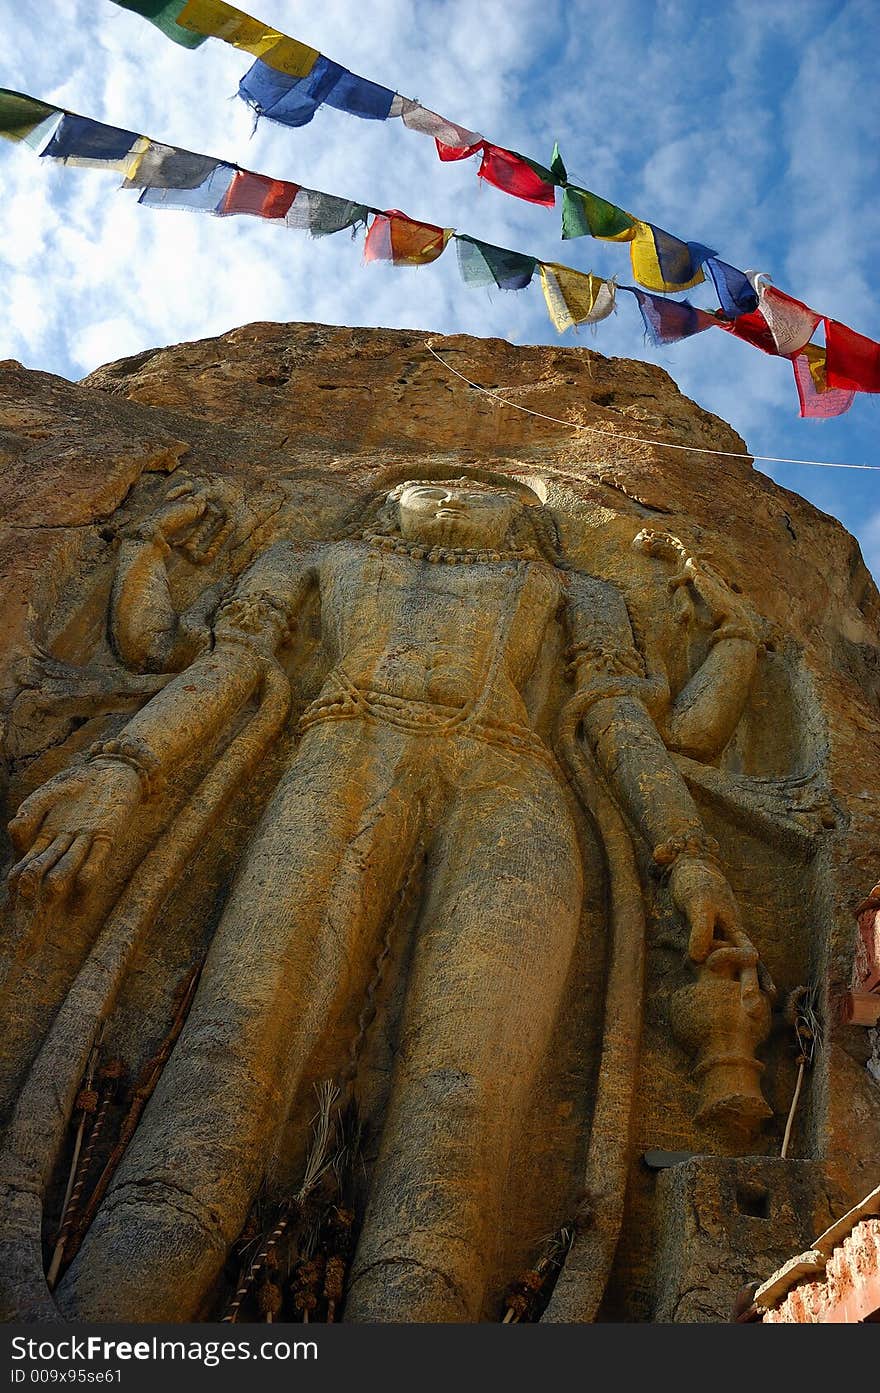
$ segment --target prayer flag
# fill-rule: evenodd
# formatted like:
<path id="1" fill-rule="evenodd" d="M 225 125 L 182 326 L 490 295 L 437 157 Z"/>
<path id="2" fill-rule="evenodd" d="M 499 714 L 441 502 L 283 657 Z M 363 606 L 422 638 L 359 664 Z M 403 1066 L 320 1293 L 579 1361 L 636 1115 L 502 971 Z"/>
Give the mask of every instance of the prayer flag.
<path id="1" fill-rule="evenodd" d="M 358 225 L 366 223 L 369 210 L 367 206 L 342 198 L 312 190 L 300 188 L 286 216 L 286 222 L 289 227 L 307 230 L 314 237 L 329 235 L 350 227 L 353 231 Z"/>
<path id="2" fill-rule="evenodd" d="M 271 54 L 257 61 L 241 80 L 238 93 L 262 115 L 286 125 L 298 127 L 309 123 L 320 105 L 326 104 L 362 118 L 383 120 L 388 117 L 395 94 L 390 90 L 361 78 L 319 54 L 308 75 L 296 78 L 269 67 Z"/>
<path id="3" fill-rule="evenodd" d="M 796 353 L 809 342 L 821 317 L 807 306 L 769 285 L 761 284 L 757 292 L 759 309 L 768 326 L 779 353 L 786 356 Z"/>
<path id="4" fill-rule="evenodd" d="M 443 143 L 439 138 L 435 138 L 435 143 L 440 160 L 445 162 L 458 161 L 469 157 L 486 149 L 486 141 L 479 139 L 471 146 L 449 146 Z"/>
<path id="5" fill-rule="evenodd" d="M 477 175 L 505 192 L 530 202 L 550 207 L 555 205 L 555 189 L 550 171 L 534 163 L 515 152 L 484 142 L 483 156 Z"/>
<path id="6" fill-rule="evenodd" d="M 141 138 L 134 132 L 123 130 L 66 112 L 47 147 L 41 152 L 41 156 L 60 160 L 73 166 L 116 170 L 127 173 L 130 166 L 132 153 Z"/>
<path id="7" fill-rule="evenodd" d="M 503 290 L 517 290 L 525 288 L 532 279 L 537 263 L 535 258 L 479 241 L 466 235 L 457 235 L 456 242 L 460 273 L 464 282 L 469 285 L 486 287 L 494 285 Z"/>
<path id="8" fill-rule="evenodd" d="M 0 136 L 11 141 L 23 141 L 51 118 L 59 114 L 58 109 L 23 94 L 7 89 L 0 89 Z"/>
<path id="9" fill-rule="evenodd" d="M 711 256 L 705 263 L 713 281 L 723 313 L 729 318 L 733 319 L 744 313 L 753 312 L 758 306 L 758 297 L 746 274 L 731 265 Z"/>
<path id="10" fill-rule="evenodd" d="M 365 119 L 386 120 L 389 115 L 394 94 L 391 90 L 367 80 L 344 69 L 324 99 L 327 105 Z"/>
<path id="11" fill-rule="evenodd" d="M 334 86 L 342 77 L 346 70 L 320 55 L 309 74 L 302 78 L 296 78 L 278 71 L 259 58 L 239 82 L 239 94 L 258 114 L 288 126 L 299 127 L 309 123 L 320 105 L 328 98 Z"/>
<path id="12" fill-rule="evenodd" d="M 401 98 L 401 118 L 407 128 L 429 135 L 446 147 L 462 150 L 469 146 L 468 154 L 480 147 L 483 139 L 478 133 L 469 130 L 425 108 L 419 103 L 407 98 Z M 448 155 L 440 157 L 450 159 L 454 156 Z"/>
<path id="13" fill-rule="evenodd" d="M 826 369 L 826 350 L 809 343 L 800 353 L 793 354 L 791 358 L 800 405 L 800 416 L 807 418 L 828 418 L 841 415 L 850 409 L 855 394 L 854 390 L 828 387 Z"/>
<path id="14" fill-rule="evenodd" d="M 880 392 L 880 344 L 833 320 L 825 319 L 825 330 L 827 365 L 827 378 L 830 386 L 863 392 L 875 393 Z"/>
<path id="15" fill-rule="evenodd" d="M 668 293 L 691 288 L 705 280 L 700 263 L 716 254 L 702 244 L 685 242 L 652 225 L 637 220 L 631 245 L 631 258 L 633 274 L 638 282 L 649 289 Z"/>
<path id="16" fill-rule="evenodd" d="M 225 196 L 236 171 L 234 167 L 227 164 L 218 164 L 204 182 L 194 189 L 179 189 L 159 186 L 145 188 L 137 201 L 144 206 L 180 210 L 192 210 L 216 213 Z"/>
<path id="17" fill-rule="evenodd" d="M 248 214 L 270 219 L 284 219 L 294 200 L 299 189 L 298 185 L 284 181 L 278 181 L 263 175 L 237 170 L 223 199 L 216 209 L 219 215 Z"/>
<path id="18" fill-rule="evenodd" d="M 681 301 L 670 300 L 632 287 L 624 287 L 634 294 L 638 302 L 648 336 L 657 347 L 677 342 L 694 335 L 716 324 L 715 316 L 690 304 L 687 300 Z"/>
<path id="19" fill-rule="evenodd" d="M 574 325 L 598 322 L 612 313 L 615 303 L 615 284 L 588 273 L 581 273 L 556 263 L 540 263 L 542 289 L 550 316 L 557 330 L 563 332 Z"/>
<path id="20" fill-rule="evenodd" d="M 146 140 L 141 154 L 136 153 L 129 168 L 123 186 L 128 188 L 165 187 L 181 189 L 197 189 L 221 162 L 215 159 L 166 145 L 156 141 Z"/>
<path id="21" fill-rule="evenodd" d="M 218 38 L 263 60 L 278 71 L 297 78 L 308 75 L 320 55 L 318 50 L 286 36 L 221 0 L 188 0 L 178 16 L 178 24 L 197 33 Z"/>
<path id="22" fill-rule="evenodd" d="M 153 24 L 172 40 L 188 48 L 196 48 L 204 42 L 207 34 L 182 27 L 177 23 L 183 0 L 114 0 L 119 6 L 138 14 Z"/>
<path id="23" fill-rule="evenodd" d="M 734 336 L 769 354 L 778 356 L 779 352 L 768 325 L 759 309 L 741 314 L 735 320 L 715 319 L 718 326 Z"/>
<path id="24" fill-rule="evenodd" d="M 554 142 L 554 146 L 551 158 L 550 167 L 550 171 L 556 183 L 563 186 L 567 184 L 567 171 L 559 149 L 558 142 Z"/>
<path id="25" fill-rule="evenodd" d="M 415 222 L 396 209 L 375 215 L 366 238 L 364 256 L 365 261 L 390 260 L 395 265 L 420 266 L 434 261 L 441 255 L 453 233 L 453 229 Z"/>
<path id="26" fill-rule="evenodd" d="M 566 186 L 563 193 L 562 222 L 562 238 L 567 239 L 588 235 L 605 240 L 618 241 L 630 241 L 636 236 L 638 221 L 623 210 L 590 192 L 576 187 Z"/>

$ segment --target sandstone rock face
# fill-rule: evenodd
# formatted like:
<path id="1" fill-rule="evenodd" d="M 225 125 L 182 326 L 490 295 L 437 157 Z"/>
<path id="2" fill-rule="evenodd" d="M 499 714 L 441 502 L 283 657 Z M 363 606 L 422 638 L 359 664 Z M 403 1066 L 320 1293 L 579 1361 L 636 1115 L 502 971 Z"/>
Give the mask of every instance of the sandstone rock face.
<path id="1" fill-rule="evenodd" d="M 232 1304 L 238 1318 L 405 1320 L 725 1320 L 739 1285 L 780 1265 L 878 1180 L 880 1100 L 865 1029 L 838 1024 L 856 943 L 853 911 L 877 877 L 874 787 L 880 774 L 880 599 L 853 540 L 837 523 L 737 458 L 696 451 L 746 452 L 735 432 L 685 399 L 660 369 L 593 353 L 397 331 L 262 324 L 108 365 L 78 385 L 2 363 L 2 694 L 7 845 L 2 970 L 7 1027 L 0 1051 L 3 1306 L 8 1316 L 42 1318 L 211 1320 Z M 281 1226 L 269 1261 L 249 1271 L 254 1239 Z M 804 1084 L 780 1159 L 801 1056 Z M 681 1158 L 658 1177 L 644 1153 Z M 469 387 L 451 368 L 532 414 Z"/>

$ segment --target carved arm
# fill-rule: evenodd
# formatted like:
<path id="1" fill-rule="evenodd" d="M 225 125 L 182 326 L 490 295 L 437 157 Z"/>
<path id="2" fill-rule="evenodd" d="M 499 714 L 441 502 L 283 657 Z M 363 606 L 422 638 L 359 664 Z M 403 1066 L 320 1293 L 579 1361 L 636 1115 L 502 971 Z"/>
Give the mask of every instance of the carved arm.
<path id="1" fill-rule="evenodd" d="M 179 615 L 172 599 L 166 565 L 173 548 L 194 565 L 202 566 L 212 559 L 235 530 L 242 506 L 232 487 L 226 482 L 196 484 L 190 481 L 173 487 L 157 512 L 125 533 L 121 541 L 110 604 L 109 629 L 114 648 L 127 666 L 141 672 L 181 671 L 211 643 L 207 621 L 229 584 L 221 581 L 207 587 L 189 611 Z"/>
<path id="2" fill-rule="evenodd" d="M 717 844 L 707 836 L 697 809 L 640 695 L 645 679 L 622 597 L 610 587 L 585 578 L 572 577 L 568 615 L 576 708 L 604 776 L 632 822 L 652 848 L 655 865 L 668 873 L 673 902 L 685 919 L 689 930 L 688 955 L 698 965 L 696 982 L 675 996 L 672 1024 L 678 1040 L 695 1056 L 701 1093 L 699 1118 L 745 1135 L 770 1111 L 757 1086 L 761 1068 L 753 1052 L 769 1032 L 772 983 L 742 926 L 736 900 L 719 864 Z"/>
<path id="3" fill-rule="evenodd" d="M 734 590 L 708 560 L 691 555 L 681 542 L 671 535 L 644 530 L 633 541 L 634 548 L 671 562 L 677 567 L 667 586 L 681 603 L 681 618 L 692 630 L 708 632 L 709 651 L 673 703 L 664 731 L 667 747 L 703 762 L 715 760 L 732 736 L 742 716 L 756 670 L 761 643 L 761 623 L 744 597 Z"/>
<path id="4" fill-rule="evenodd" d="M 116 839 L 123 834 L 137 806 L 160 793 L 168 774 L 197 749 L 210 747 L 258 685 L 296 617 L 314 576 L 311 560 L 282 543 L 266 552 L 246 573 L 219 612 L 214 626 L 215 644 L 146 704 L 113 739 L 92 748 L 87 762 L 68 769 L 29 795 L 9 828 L 21 858 L 10 874 L 10 888 L 25 894 L 67 895 L 76 884 L 81 888 L 96 876 Z"/>
<path id="5" fill-rule="evenodd" d="M 669 873 L 673 900 L 686 917 L 690 930 L 689 954 L 698 963 L 725 945 L 743 949 L 753 964 L 757 956 L 741 928 L 735 900 L 719 865 L 717 844 L 706 833 L 697 808 L 642 699 L 648 682 L 642 657 L 637 650 L 623 599 L 613 586 L 575 574 L 570 579 L 567 612 L 570 663 L 582 725 L 606 780 L 629 818 L 651 848 L 656 865 Z"/>

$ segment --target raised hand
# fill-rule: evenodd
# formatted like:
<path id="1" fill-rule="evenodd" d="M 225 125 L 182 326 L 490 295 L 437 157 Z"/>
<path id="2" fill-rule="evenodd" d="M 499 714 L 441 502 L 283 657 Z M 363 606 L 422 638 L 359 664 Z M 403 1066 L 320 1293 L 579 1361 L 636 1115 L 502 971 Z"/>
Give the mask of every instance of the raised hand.
<path id="1" fill-rule="evenodd" d="M 9 826 L 10 837 L 20 858 L 9 874 L 10 892 L 26 899 L 42 896 L 59 901 L 90 886 L 103 868 L 116 841 L 125 830 L 142 797 L 141 782 L 136 770 L 124 762 L 99 758 L 57 775 L 32 793 L 22 804 Z"/>
<path id="2" fill-rule="evenodd" d="M 717 630 L 731 629 L 730 636 L 759 639 L 760 622 L 746 599 L 724 576 L 708 556 L 693 553 L 677 538 L 671 534 L 645 529 L 634 538 L 633 548 L 671 563 L 675 568 L 667 587 L 678 603 L 680 617 L 683 622 L 694 618 L 705 627 Z"/>
<path id="3" fill-rule="evenodd" d="M 176 547 L 194 564 L 203 565 L 215 556 L 220 547 L 235 530 L 241 509 L 241 498 L 234 485 L 222 481 L 198 482 L 187 480 L 170 489 L 163 504 L 148 522 L 154 536 L 158 536 L 167 546 Z"/>

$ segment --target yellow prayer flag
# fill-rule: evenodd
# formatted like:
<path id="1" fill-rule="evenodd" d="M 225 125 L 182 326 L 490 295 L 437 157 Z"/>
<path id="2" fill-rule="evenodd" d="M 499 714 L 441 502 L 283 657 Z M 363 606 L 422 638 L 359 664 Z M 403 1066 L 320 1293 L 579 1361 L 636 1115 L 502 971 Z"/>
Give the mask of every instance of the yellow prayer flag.
<path id="1" fill-rule="evenodd" d="M 823 393 L 829 390 L 826 373 L 826 348 L 808 343 L 799 351 L 807 356 L 810 373 L 817 391 Z"/>
<path id="2" fill-rule="evenodd" d="M 589 273 L 581 273 L 557 263 L 540 263 L 542 289 L 550 316 L 558 332 L 563 332 L 574 325 L 584 323 L 596 323 L 610 315 L 614 308 L 616 289 L 615 284 Z"/>
<path id="3" fill-rule="evenodd" d="M 264 62 L 276 70 L 296 78 L 308 76 L 317 60 L 321 56 L 319 51 L 292 38 L 282 35 L 279 41 L 261 55 Z"/>
<path id="4" fill-rule="evenodd" d="M 653 230 L 648 224 L 638 221 L 630 245 L 631 260 L 633 275 L 639 284 L 651 290 L 668 293 L 692 288 L 704 281 L 705 277 L 700 267 L 692 279 L 679 283 L 666 280 L 660 265 Z"/>
<path id="5" fill-rule="evenodd" d="M 277 70 L 294 77 L 304 77 L 311 71 L 320 51 L 288 37 L 221 0 L 188 0 L 175 21 L 182 27 L 200 34 L 218 38 L 261 59 Z"/>

